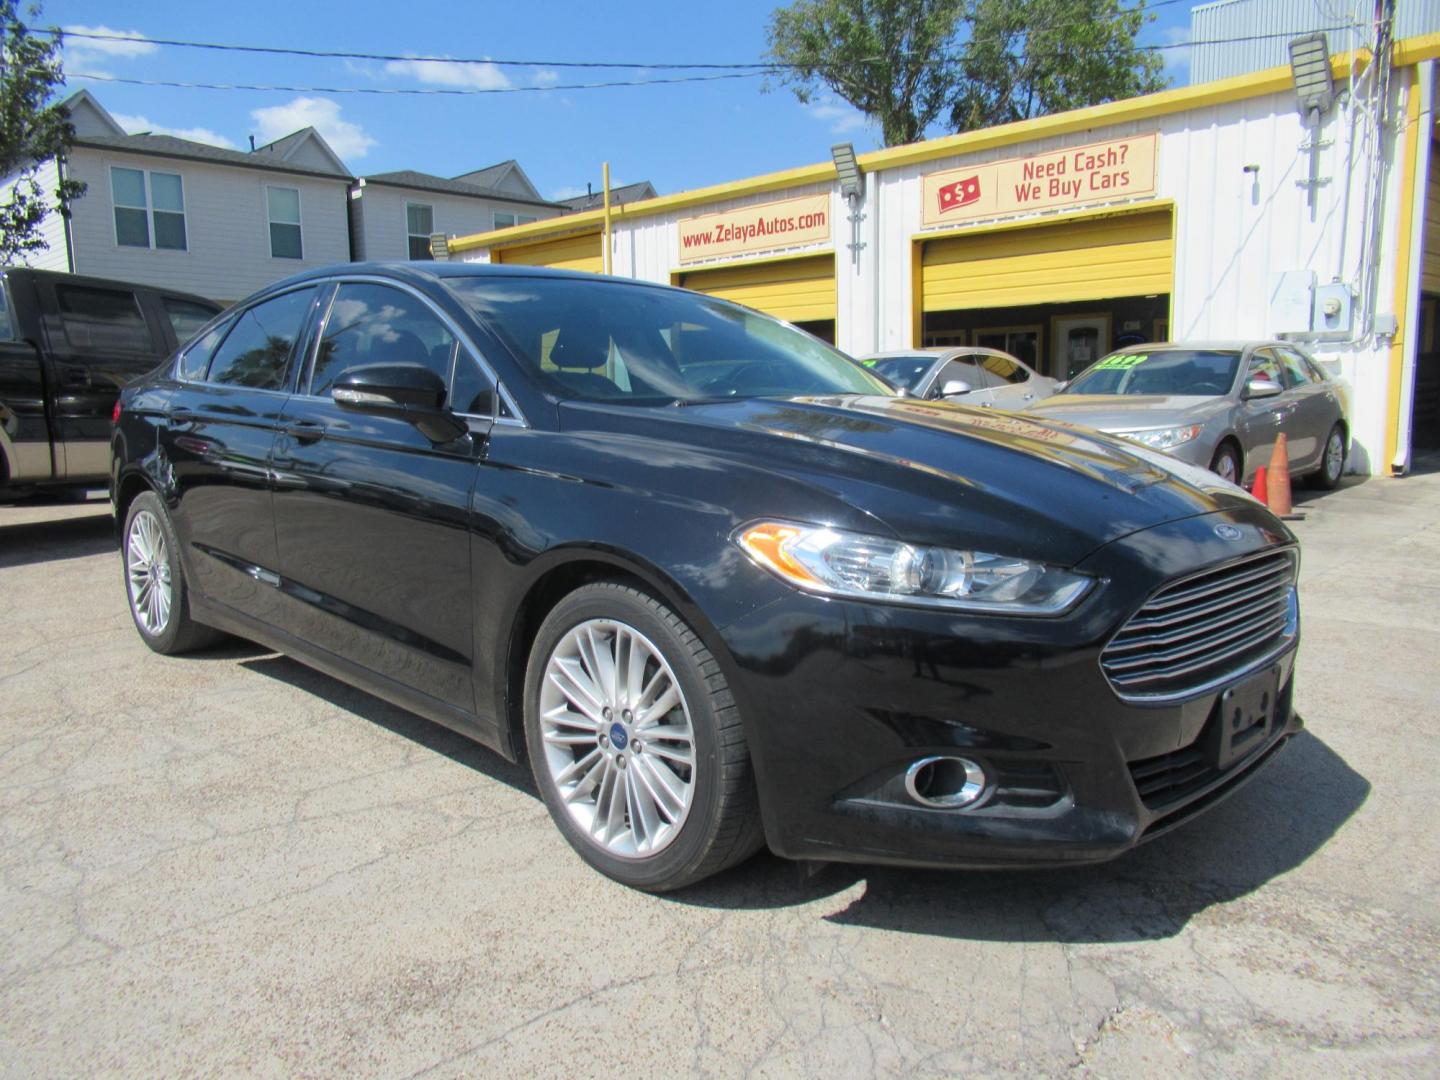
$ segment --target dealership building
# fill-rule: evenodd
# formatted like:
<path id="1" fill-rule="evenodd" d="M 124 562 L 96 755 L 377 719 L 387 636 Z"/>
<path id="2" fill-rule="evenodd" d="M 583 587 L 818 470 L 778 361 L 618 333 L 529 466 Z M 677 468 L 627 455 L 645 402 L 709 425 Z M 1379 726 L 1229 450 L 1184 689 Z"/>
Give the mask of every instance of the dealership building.
<path id="1" fill-rule="evenodd" d="M 1440 172 L 1434 103 L 1440 32 L 1377 40 L 1374 47 L 1331 56 L 1327 42 L 1277 43 L 1290 62 L 1138 98 L 854 156 L 841 146 L 823 163 L 446 241 L 449 259 L 578 269 L 682 286 L 740 302 L 786 319 L 856 355 L 926 345 L 997 346 L 1062 379 L 1116 346 L 1150 341 L 1285 338 L 1297 341 L 1351 386 L 1352 472 L 1402 475 L 1416 452 L 1440 447 Z"/>

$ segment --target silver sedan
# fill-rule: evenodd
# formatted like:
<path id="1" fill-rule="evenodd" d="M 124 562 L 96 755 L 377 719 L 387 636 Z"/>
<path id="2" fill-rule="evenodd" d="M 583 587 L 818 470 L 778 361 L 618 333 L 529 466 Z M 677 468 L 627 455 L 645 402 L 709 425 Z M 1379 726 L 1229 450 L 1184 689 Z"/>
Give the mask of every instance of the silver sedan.
<path id="1" fill-rule="evenodd" d="M 1039 374 L 1014 356 L 999 350 L 980 347 L 946 347 L 915 349 L 877 353 L 861 358 L 860 362 L 893 384 L 909 391 L 913 396 L 930 400 L 943 399 L 969 405 L 1017 410 L 1054 392 L 1055 380 Z"/>
<path id="2" fill-rule="evenodd" d="M 1290 475 L 1308 477 L 1317 487 L 1335 488 L 1343 472 L 1348 450 L 1347 388 L 1294 344 L 1277 341 L 1139 345 L 1114 352 L 1094 363 L 1051 398 L 1030 407 L 1030 411 L 1127 437 L 1191 463 L 1207 467 L 1234 484 L 1249 481 L 1258 466 L 1269 465 L 1278 434 L 1286 434 Z"/>

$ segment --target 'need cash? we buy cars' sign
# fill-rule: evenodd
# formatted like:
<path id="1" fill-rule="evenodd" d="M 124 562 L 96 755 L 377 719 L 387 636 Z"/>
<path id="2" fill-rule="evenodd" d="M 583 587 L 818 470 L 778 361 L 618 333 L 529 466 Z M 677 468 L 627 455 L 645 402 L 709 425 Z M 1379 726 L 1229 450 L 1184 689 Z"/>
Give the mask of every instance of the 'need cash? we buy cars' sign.
<path id="1" fill-rule="evenodd" d="M 1155 194 L 1158 171 L 1158 134 L 1149 134 L 938 172 L 922 178 L 922 223 L 928 227 L 988 218 L 1003 218 L 1028 212 Z"/>

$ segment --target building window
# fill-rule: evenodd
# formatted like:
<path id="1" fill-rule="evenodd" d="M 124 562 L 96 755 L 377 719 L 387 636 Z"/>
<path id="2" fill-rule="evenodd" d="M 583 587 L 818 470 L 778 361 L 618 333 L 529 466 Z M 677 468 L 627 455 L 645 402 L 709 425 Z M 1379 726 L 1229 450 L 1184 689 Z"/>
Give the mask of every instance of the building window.
<path id="1" fill-rule="evenodd" d="M 531 223 L 538 220 L 537 216 L 527 215 L 520 215 L 508 212 L 495 211 L 493 215 L 494 228 L 498 229 Z"/>
<path id="2" fill-rule="evenodd" d="M 303 259 L 303 252 L 300 207 L 300 193 L 298 189 L 281 187 L 266 187 L 271 254 L 273 258 Z"/>
<path id="3" fill-rule="evenodd" d="M 413 260 L 432 260 L 433 256 L 430 249 L 430 237 L 434 230 L 433 206 L 406 202 L 406 209 L 408 244 L 408 259 Z"/>
<path id="4" fill-rule="evenodd" d="M 182 177 L 177 174 L 112 167 L 111 175 L 116 235 L 118 245 L 181 251 L 187 250 L 187 241 Z"/>

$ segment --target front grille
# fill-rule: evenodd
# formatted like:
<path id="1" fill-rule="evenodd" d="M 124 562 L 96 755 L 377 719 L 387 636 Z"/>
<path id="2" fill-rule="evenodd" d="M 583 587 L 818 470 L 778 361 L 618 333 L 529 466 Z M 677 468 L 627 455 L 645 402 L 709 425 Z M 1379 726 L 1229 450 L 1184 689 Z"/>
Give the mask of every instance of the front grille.
<path id="1" fill-rule="evenodd" d="M 1114 637 L 1101 653 L 1101 666 L 1119 696 L 1126 701 L 1145 702 L 1172 700 L 1210 690 L 1274 655 L 1294 631 L 1296 556 L 1287 548 L 1242 560 L 1170 583 L 1154 594 Z"/>

